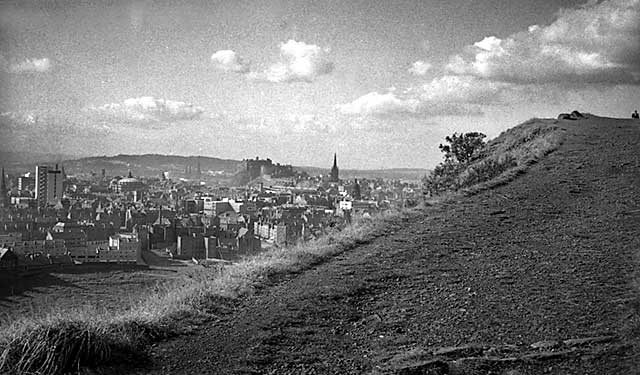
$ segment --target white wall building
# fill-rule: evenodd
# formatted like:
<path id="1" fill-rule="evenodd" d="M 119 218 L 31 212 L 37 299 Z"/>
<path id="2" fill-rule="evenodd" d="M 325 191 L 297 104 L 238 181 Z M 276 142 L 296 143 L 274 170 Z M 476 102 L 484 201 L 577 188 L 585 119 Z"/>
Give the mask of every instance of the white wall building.
<path id="1" fill-rule="evenodd" d="M 137 234 L 135 233 L 119 233 L 109 237 L 108 251 L 105 253 L 103 252 L 99 254 L 100 261 L 119 262 L 133 262 L 142 263 L 141 248 L 141 244 Z"/>

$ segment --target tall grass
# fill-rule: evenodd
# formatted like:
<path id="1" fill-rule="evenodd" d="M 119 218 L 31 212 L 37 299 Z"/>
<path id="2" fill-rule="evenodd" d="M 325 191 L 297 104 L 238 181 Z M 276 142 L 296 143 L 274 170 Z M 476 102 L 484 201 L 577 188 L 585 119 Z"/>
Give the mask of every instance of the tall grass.
<path id="1" fill-rule="evenodd" d="M 77 371 L 81 368 L 144 361 L 146 349 L 150 343 L 175 335 L 216 316 L 221 306 L 228 302 L 252 293 L 271 278 L 280 274 L 299 272 L 358 245 L 369 241 L 391 229 L 401 219 L 416 215 L 419 209 L 387 212 L 373 218 L 361 218 L 341 231 L 336 231 L 318 239 L 287 248 L 277 248 L 220 269 L 212 268 L 194 268 L 187 279 L 167 283 L 150 291 L 148 297 L 128 310 L 112 312 L 89 308 L 53 312 L 47 315 L 24 317 L 0 328 L 0 373 L 23 374 L 53 374 Z"/>
<path id="2" fill-rule="evenodd" d="M 487 144 L 479 159 L 470 164 L 460 176 L 460 183 L 465 194 L 474 194 L 492 187 L 505 184 L 526 171 L 529 167 L 560 146 L 564 139 L 564 132 L 560 127 L 556 126 L 557 120 L 534 118 L 504 132 Z"/>

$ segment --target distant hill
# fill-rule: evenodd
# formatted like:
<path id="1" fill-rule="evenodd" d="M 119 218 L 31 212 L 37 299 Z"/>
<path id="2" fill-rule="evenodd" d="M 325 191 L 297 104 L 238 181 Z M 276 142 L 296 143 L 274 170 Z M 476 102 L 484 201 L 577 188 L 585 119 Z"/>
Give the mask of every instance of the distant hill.
<path id="1" fill-rule="evenodd" d="M 99 175 L 103 168 L 107 176 L 125 176 L 128 172 L 129 168 L 134 176 L 153 177 L 159 176 L 161 172 L 168 172 L 171 178 L 188 177 L 187 169 L 191 168 L 192 176 L 196 171 L 199 159 L 201 174 L 204 177 L 230 178 L 238 172 L 242 164 L 241 160 L 224 159 L 202 156 L 184 156 L 153 154 L 132 155 L 122 154 L 111 156 L 95 156 L 78 158 L 68 155 L 59 155 L 18 152 L 0 152 L 0 161 L 7 171 L 15 173 L 35 169 L 36 164 L 50 164 L 59 163 L 63 165 L 67 174 L 73 175 L 94 173 Z M 375 179 L 379 178 L 399 180 L 420 180 L 429 170 L 416 168 L 395 168 L 393 169 L 359 170 L 353 169 L 340 169 L 340 177 L 344 179 L 363 178 Z M 301 166 L 293 169 L 304 171 L 311 175 L 329 175 L 329 169 Z"/>
<path id="2" fill-rule="evenodd" d="M 5 151 L 0 151 L 0 165 L 4 166 L 6 169 L 10 170 L 40 163 L 49 163 L 49 164 L 71 159 L 76 158 L 77 156 L 62 154 L 55 154 L 43 153 L 27 152 Z"/>
<path id="3" fill-rule="evenodd" d="M 391 169 L 359 170 L 357 169 L 340 169 L 339 173 L 340 179 L 347 179 L 360 178 L 375 179 L 380 178 L 394 180 L 420 180 L 430 171 L 426 169 L 416 168 L 393 168 Z M 311 175 L 327 175 L 331 172 L 329 169 L 310 167 L 295 167 L 298 169 L 305 171 Z"/>
<path id="4" fill-rule="evenodd" d="M 189 169 L 193 175 L 200 164 L 201 175 L 230 175 L 236 173 L 242 161 L 201 156 L 180 156 L 155 154 L 133 155 L 120 154 L 115 156 L 96 156 L 64 161 L 65 171 L 69 174 L 100 173 L 103 168 L 108 176 L 127 175 L 129 168 L 134 176 L 154 177 L 159 176 L 161 172 L 168 172 L 171 177 L 185 177 Z"/>

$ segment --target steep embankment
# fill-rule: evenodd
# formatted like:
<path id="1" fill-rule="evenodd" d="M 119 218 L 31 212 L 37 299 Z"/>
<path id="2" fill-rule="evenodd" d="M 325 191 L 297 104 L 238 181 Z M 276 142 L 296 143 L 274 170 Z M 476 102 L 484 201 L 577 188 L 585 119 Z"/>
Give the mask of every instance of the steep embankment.
<path id="1" fill-rule="evenodd" d="M 140 373 L 291 373 L 426 373 L 569 374 L 631 374 L 640 369 L 640 350 L 637 339 L 640 328 L 638 291 L 634 286 L 640 241 L 640 122 L 592 117 L 576 121 L 559 121 L 556 125 L 567 131 L 563 145 L 509 184 L 428 208 L 418 219 L 404 222 L 382 235 L 304 273 L 282 277 L 258 293 L 239 302 L 231 302 L 217 309 L 218 321 L 201 327 L 196 333 L 154 346 L 149 367 Z M 436 351 L 454 345 L 457 349 Z M 584 341 L 564 341 L 598 337 Z"/>

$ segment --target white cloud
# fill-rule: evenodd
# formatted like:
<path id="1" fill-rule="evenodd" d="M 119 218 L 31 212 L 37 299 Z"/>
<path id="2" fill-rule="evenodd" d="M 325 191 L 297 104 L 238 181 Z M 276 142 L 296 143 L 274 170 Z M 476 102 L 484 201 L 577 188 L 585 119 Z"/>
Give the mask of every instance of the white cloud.
<path id="1" fill-rule="evenodd" d="M 237 55 L 237 53 L 231 50 L 220 50 L 211 55 L 211 60 L 215 65 L 219 69 L 226 71 L 230 71 L 238 73 L 245 73 L 249 72 L 250 64 Z"/>
<path id="2" fill-rule="evenodd" d="M 123 103 L 113 103 L 107 104 L 97 107 L 90 107 L 86 108 L 87 112 L 105 116 L 109 119 L 133 123 L 156 123 L 160 122 L 169 123 L 184 120 L 192 120 L 200 117 L 204 111 L 203 108 L 184 102 L 160 99 L 156 99 L 152 97 L 127 98 Z"/>
<path id="3" fill-rule="evenodd" d="M 609 0 L 598 3 L 591 1 L 579 8 L 560 11 L 555 22 L 547 26 L 532 25 L 527 31 L 515 34 L 504 39 L 493 36 L 488 37 L 468 48 L 465 53 L 454 56 L 446 68 L 451 73 L 461 75 L 471 75 L 487 79 L 519 83 L 568 83 L 587 84 L 591 83 L 612 84 L 620 84 L 625 83 L 640 84 L 640 0 Z"/>
<path id="4" fill-rule="evenodd" d="M 336 108 L 340 113 L 348 115 L 375 116 L 406 115 L 420 117 L 451 116 L 468 116 L 481 115 L 482 113 L 476 106 L 465 106 L 440 100 L 429 100 L 420 96 L 411 95 L 404 98 L 396 96 L 392 91 L 385 94 L 381 94 L 377 92 L 371 92 L 360 97 L 349 103 L 337 105 Z"/>
<path id="5" fill-rule="evenodd" d="M 381 115 L 393 113 L 416 113 L 420 104 L 417 99 L 399 99 L 394 93 L 390 92 L 383 94 L 376 92 L 371 92 L 360 97 L 349 103 L 338 105 L 337 108 L 341 113 L 351 115 Z"/>
<path id="6" fill-rule="evenodd" d="M 287 82 L 302 81 L 311 82 L 318 76 L 330 73 L 334 68 L 333 64 L 328 58 L 329 49 L 324 49 L 316 45 L 290 40 L 285 43 L 280 43 L 280 60 L 263 72 L 252 72 L 247 76 L 251 79 L 262 80 L 273 82 Z"/>
<path id="7" fill-rule="evenodd" d="M 433 79 L 430 83 L 424 84 L 419 90 L 421 99 L 426 102 L 441 102 L 456 103 L 479 104 L 490 104 L 498 102 L 502 99 L 502 95 L 516 89 L 515 85 L 501 82 L 497 82 L 481 79 L 471 76 L 462 76 L 446 75 L 441 77 Z"/>
<path id="8" fill-rule="evenodd" d="M 8 68 L 9 72 L 18 74 L 23 73 L 39 73 L 46 72 L 50 70 L 52 66 L 51 62 L 49 58 L 36 58 L 32 59 L 26 59 L 20 62 L 10 64 Z"/>
<path id="9" fill-rule="evenodd" d="M 412 64 L 411 68 L 408 69 L 409 72 L 415 75 L 422 76 L 426 74 L 432 67 L 432 64 L 429 63 L 421 60 L 418 60 Z"/>

